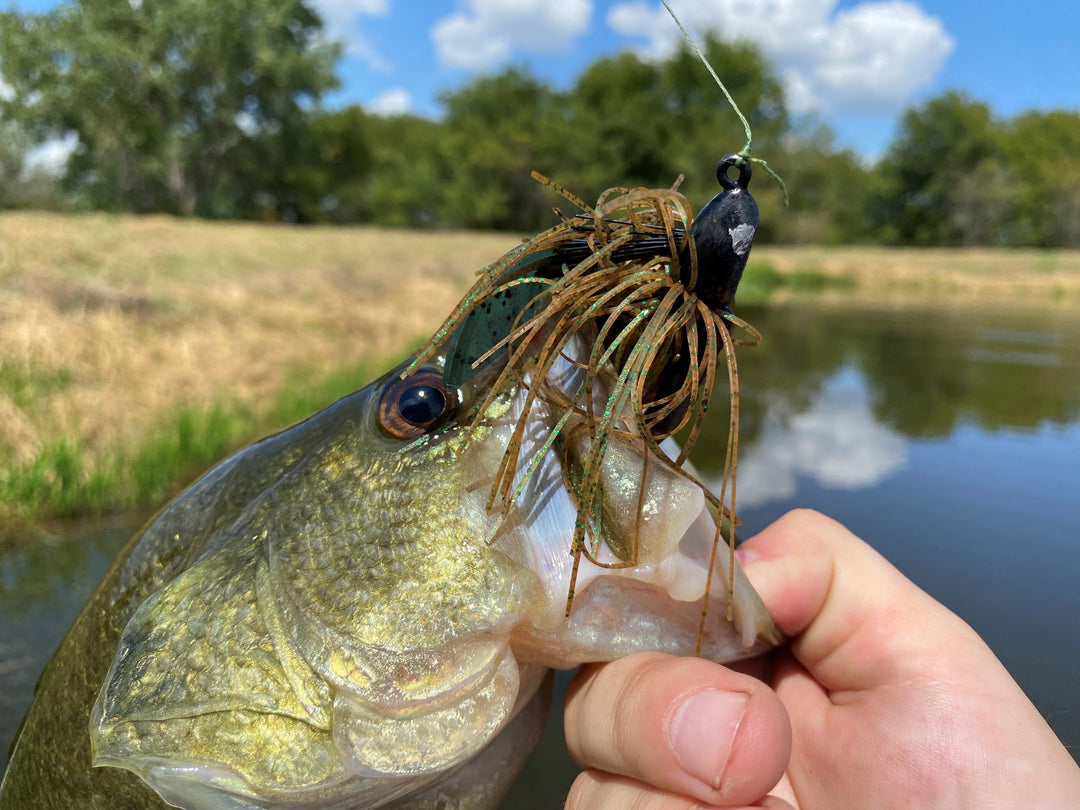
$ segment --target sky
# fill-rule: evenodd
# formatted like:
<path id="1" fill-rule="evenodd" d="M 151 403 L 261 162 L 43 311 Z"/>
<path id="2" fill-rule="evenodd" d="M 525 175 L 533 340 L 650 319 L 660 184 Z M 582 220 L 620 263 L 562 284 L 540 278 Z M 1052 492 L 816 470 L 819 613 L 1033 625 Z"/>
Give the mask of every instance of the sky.
<path id="1" fill-rule="evenodd" d="M 839 147 L 852 148 L 870 162 L 888 149 L 903 111 L 951 89 L 988 103 L 996 115 L 1007 117 L 1028 109 L 1080 108 L 1080 4 L 1055 0 L 1031 0 L 1027 3 L 963 0 L 669 0 L 691 32 L 713 31 L 722 38 L 753 40 L 764 50 L 784 83 L 789 109 L 831 127 Z M 321 12 L 331 36 L 344 42 L 346 52 L 337 69 L 343 87 L 324 99 L 331 108 L 356 103 L 381 114 L 413 113 L 435 118 L 440 115 L 439 94 L 509 65 L 524 67 L 556 88 L 568 88 L 587 65 L 601 57 L 632 48 L 644 58 L 661 58 L 680 43 L 680 33 L 657 0 L 308 0 Z M 0 0 L 0 6 L 38 12 L 54 6 L 55 0 Z"/>
<path id="2" fill-rule="evenodd" d="M 1027 109 L 1080 108 L 1080 4 L 1049 0 L 1032 0 L 1026 3 L 967 0 L 882 1 L 826 0 L 671 0 L 672 6 L 693 33 L 710 29 L 723 38 L 750 38 L 765 51 L 785 84 L 789 107 L 831 127 L 840 146 L 852 148 L 870 161 L 886 151 L 903 111 L 952 88 L 989 103 L 996 114 L 1008 117 Z M 647 58 L 662 57 L 680 42 L 680 33 L 656 0 L 316 0 L 332 34 L 346 42 L 347 50 L 339 71 L 344 87 L 329 100 L 336 104 L 354 102 L 387 114 L 406 111 L 433 117 L 439 115 L 438 95 L 479 75 L 511 65 L 525 66 L 557 88 L 566 88 L 592 60 L 630 48 Z"/>

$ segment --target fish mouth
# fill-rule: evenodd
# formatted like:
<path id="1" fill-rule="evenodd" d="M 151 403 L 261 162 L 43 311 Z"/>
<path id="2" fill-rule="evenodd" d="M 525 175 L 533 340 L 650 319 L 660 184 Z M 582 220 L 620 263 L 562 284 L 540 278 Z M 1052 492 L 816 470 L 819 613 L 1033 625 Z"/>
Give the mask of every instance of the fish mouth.
<path id="1" fill-rule="evenodd" d="M 552 468 L 537 470 L 541 494 L 526 492 L 518 506 L 524 510 L 529 537 L 520 539 L 527 562 L 541 585 L 525 620 L 516 627 L 510 640 L 519 659 L 567 669 L 590 661 L 610 660 L 638 652 L 657 651 L 680 655 L 699 655 L 720 663 L 759 655 L 784 641 L 757 594 L 730 553 L 726 529 L 720 537 L 702 486 L 677 468 L 653 460 L 643 464 L 642 440 L 624 436 L 610 442 L 604 461 L 604 528 L 596 533 L 594 557 L 573 554 L 569 538 L 573 537 L 578 512 L 554 460 L 544 464 Z M 585 442 L 575 452 L 586 452 Z"/>
<path id="2" fill-rule="evenodd" d="M 502 513 L 497 506 L 491 546 L 533 573 L 533 582 L 512 620 L 511 642 L 517 659 L 563 669 L 646 651 L 703 656 L 721 663 L 754 656 L 783 643 L 783 637 L 729 550 L 730 532 L 718 533 L 705 486 L 674 463 L 680 452 L 672 438 L 660 443 L 658 454 L 626 418 L 605 436 L 601 461 L 593 451 L 595 434 L 586 415 L 577 412 L 559 421 L 564 412 L 542 398 L 533 404 L 520 438 L 512 498 Z M 521 390 L 511 396 L 493 426 L 493 442 L 475 457 L 477 492 L 494 494 L 487 470 L 501 467 L 513 427 L 521 417 L 526 394 Z M 599 495 L 589 513 L 588 552 L 575 548 L 574 539 L 580 515 L 576 492 L 589 464 L 596 464 L 592 480 Z M 548 385 L 569 398 L 582 378 L 581 363 L 558 362 L 549 373 Z M 593 405 L 607 401 L 606 380 L 594 382 Z M 576 337 L 566 357 L 586 356 Z"/>
<path id="3" fill-rule="evenodd" d="M 688 626 L 695 636 L 701 632 L 703 647 L 715 646 L 715 640 L 721 636 L 741 645 L 750 655 L 761 635 L 774 636 L 770 631 L 771 622 L 756 593 L 732 556 L 724 538 L 717 538 L 715 521 L 705 504 L 687 527 L 676 548 L 656 563 L 617 569 L 604 569 L 591 565 L 583 578 L 579 569 L 582 603 L 573 606 L 586 614 L 630 607 L 664 618 L 679 628 L 683 637 Z M 711 578 L 709 568 L 715 542 L 717 546 Z M 735 565 L 735 575 L 731 576 L 731 565 Z M 778 632 L 772 643 L 780 641 Z M 621 598 L 613 589 L 622 592 Z"/>

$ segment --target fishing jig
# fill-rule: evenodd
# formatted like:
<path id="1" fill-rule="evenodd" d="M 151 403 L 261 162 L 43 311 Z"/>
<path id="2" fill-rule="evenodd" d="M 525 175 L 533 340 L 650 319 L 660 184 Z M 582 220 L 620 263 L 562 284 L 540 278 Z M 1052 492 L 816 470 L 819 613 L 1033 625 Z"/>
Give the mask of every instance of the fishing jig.
<path id="1" fill-rule="evenodd" d="M 726 523 L 729 553 L 734 554 L 736 464 L 738 453 L 739 393 L 735 346 L 759 343 L 761 335 L 731 310 L 759 224 L 759 210 L 748 188 L 753 160 L 779 180 L 765 162 L 750 156 L 750 127 L 694 41 L 686 37 L 716 80 L 744 124 L 748 141 L 741 152 L 723 157 L 716 170 L 721 189 L 694 218 L 689 202 L 676 189 L 609 188 L 593 207 L 534 171 L 533 176 L 575 205 L 581 213 L 562 219 L 558 225 L 527 241 L 487 267 L 445 323 L 418 352 L 405 377 L 441 351 L 445 356 L 444 377 L 447 387 L 461 385 L 484 368 L 502 363 L 486 398 L 458 418 L 464 448 L 497 398 L 512 390 L 524 391 L 524 402 L 488 497 L 488 510 L 508 514 L 547 452 L 556 447 L 562 432 L 586 431 L 589 450 L 567 483 L 579 510 L 570 549 L 574 559 L 565 614 L 570 615 L 581 558 L 606 568 L 634 567 L 642 520 L 639 514 L 633 539 L 615 563 L 599 559 L 603 499 L 602 466 L 609 440 L 619 435 L 641 448 L 642 464 L 659 463 L 696 483 L 718 512 L 699 629 L 699 650 L 717 552 Z M 723 359 L 729 391 L 729 425 L 720 495 L 716 496 L 682 467 L 698 439 Z M 561 416 L 519 475 L 519 456 L 530 412 L 539 401 Z M 568 392 L 549 379 L 560 358 L 583 370 L 578 385 Z M 683 431 L 682 449 L 674 460 L 659 446 L 664 439 Z M 595 383 L 608 395 L 604 402 L 593 402 Z M 733 588 L 734 564 L 730 565 L 729 591 Z M 561 441 L 564 454 L 571 441 Z"/>
<path id="2" fill-rule="evenodd" d="M 747 187 L 751 174 L 748 161 L 734 154 L 720 161 L 717 175 L 722 189 L 694 219 L 688 201 L 676 190 L 610 189 L 593 208 L 539 175 L 538 179 L 577 205 L 583 211 L 516 248 L 486 270 L 446 322 L 414 359 L 416 368 L 440 351 L 446 355 L 444 374 L 447 386 L 459 385 L 490 364 L 505 362 L 486 398 L 462 422 L 466 444 L 496 398 L 513 387 L 525 390 L 525 403 L 492 488 L 487 508 L 507 512 L 525 487 L 531 474 L 574 414 L 583 418 L 574 430 L 587 430 L 591 449 L 570 489 L 578 502 L 578 518 L 571 549 L 575 562 L 566 606 L 569 614 L 580 557 L 607 568 L 636 565 L 636 540 L 623 560 L 605 563 L 597 554 L 602 499 L 601 468 L 608 441 L 615 433 L 640 443 L 644 463 L 659 462 L 690 478 L 681 466 L 697 441 L 723 357 L 730 393 L 730 424 L 721 497 L 703 491 L 732 525 L 734 510 L 724 504 L 737 457 L 738 383 L 734 346 L 758 342 L 760 334 L 730 310 L 758 225 L 758 210 Z M 518 457 L 531 407 L 539 400 L 564 413 L 522 475 L 518 475 Z M 588 358 L 573 358 L 585 371 L 572 393 L 547 382 L 557 360 L 568 355 L 571 340 L 580 334 L 591 347 Z M 688 428 L 678 459 L 671 460 L 659 445 L 667 437 Z M 594 383 L 603 380 L 608 396 L 604 403 L 593 402 Z M 735 327 L 748 336 L 738 341 L 730 333 Z"/>

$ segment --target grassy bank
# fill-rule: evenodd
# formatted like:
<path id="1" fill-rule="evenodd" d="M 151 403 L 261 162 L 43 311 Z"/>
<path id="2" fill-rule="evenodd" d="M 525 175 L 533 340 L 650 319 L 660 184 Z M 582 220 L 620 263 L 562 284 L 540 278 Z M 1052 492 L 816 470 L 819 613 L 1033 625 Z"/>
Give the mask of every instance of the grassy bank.
<path id="1" fill-rule="evenodd" d="M 91 452 L 82 436 L 61 436 L 45 444 L 31 461 L 12 465 L 0 473 L 0 503 L 5 504 L 5 514 L 0 517 L 0 549 L 5 544 L 5 522 L 10 530 L 24 526 L 33 519 L 65 518 L 120 509 L 141 508 L 158 504 L 217 461 L 261 435 L 265 435 L 300 420 L 350 392 L 383 370 L 365 362 L 314 378 L 300 371 L 292 374 L 267 408 L 254 408 L 250 403 L 231 401 L 223 397 L 204 407 L 181 404 L 164 416 L 161 422 L 123 446 Z M 7 532 L 9 542 L 16 532 Z"/>
<path id="2" fill-rule="evenodd" d="M 410 343 L 431 332 L 467 288 L 475 271 L 515 244 L 513 235 L 429 234 L 369 229 L 311 229 L 147 218 L 0 213 L 0 522 L 154 503 L 175 486 L 230 449 L 306 415 L 322 403 L 367 383 Z"/>
<path id="3" fill-rule="evenodd" d="M 435 233 L 365 228 L 305 228 L 151 218 L 0 213 L 0 523 L 155 504 L 222 455 L 262 434 L 290 423 L 369 381 L 410 343 L 430 333 L 458 299 L 475 272 L 518 242 L 509 234 Z M 744 279 L 739 303 L 798 295 L 841 296 L 860 303 L 921 302 L 959 297 L 1080 304 L 1080 253 L 798 248 L 757 247 Z"/>
<path id="4" fill-rule="evenodd" d="M 739 291 L 739 302 L 775 300 L 805 293 L 826 294 L 858 304 L 878 306 L 899 305 L 947 304 L 950 300 L 1080 305 L 1080 251 L 983 249 L 930 249 L 869 247 L 827 247 L 815 246 L 777 247 L 756 246 Z"/>

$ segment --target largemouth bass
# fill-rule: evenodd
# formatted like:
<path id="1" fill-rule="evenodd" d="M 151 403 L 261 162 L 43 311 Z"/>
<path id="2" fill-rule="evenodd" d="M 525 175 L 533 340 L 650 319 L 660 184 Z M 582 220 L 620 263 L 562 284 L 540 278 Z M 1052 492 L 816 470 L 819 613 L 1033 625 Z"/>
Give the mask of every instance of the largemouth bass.
<path id="1" fill-rule="evenodd" d="M 693 654 L 714 524 L 699 487 L 659 464 L 645 464 L 632 439 L 613 441 L 605 461 L 603 546 L 617 557 L 641 512 L 644 527 L 636 567 L 612 570 L 583 564 L 571 616 L 564 615 L 575 510 L 564 470 L 588 449 L 571 438 L 544 456 L 510 519 L 486 512 L 486 484 L 502 457 L 523 391 L 511 390 L 494 402 L 479 434 L 461 451 L 455 417 L 483 394 L 490 372 L 455 390 L 444 388 L 438 361 L 402 381 L 399 369 L 291 429 L 250 446 L 211 471 L 162 511 L 124 551 L 48 665 L 17 741 L 0 796 L 2 809 L 164 807 L 160 797 L 183 807 L 325 807 L 432 806 L 491 807 L 509 784 L 538 735 L 545 715 L 543 672 L 646 650 Z M 703 654 L 719 662 L 752 655 L 778 642 L 778 635 L 752 589 L 736 570 L 733 624 L 725 615 L 726 572 L 717 570 Z M 537 436 L 556 417 L 549 408 L 533 408 Z"/>

